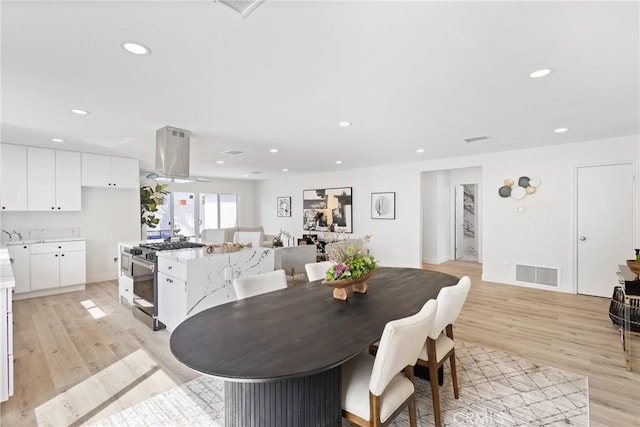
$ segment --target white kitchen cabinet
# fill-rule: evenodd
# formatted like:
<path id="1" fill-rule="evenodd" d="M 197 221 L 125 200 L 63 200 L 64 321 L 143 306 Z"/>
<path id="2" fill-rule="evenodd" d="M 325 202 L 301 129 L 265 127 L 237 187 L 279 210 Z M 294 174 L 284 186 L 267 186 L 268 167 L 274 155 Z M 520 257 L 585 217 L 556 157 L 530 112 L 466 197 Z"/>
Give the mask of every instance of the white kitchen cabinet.
<path id="1" fill-rule="evenodd" d="M 5 401 L 14 394 L 13 385 L 13 324 L 11 287 L 4 287 L 0 289 L 0 401 Z"/>
<path id="2" fill-rule="evenodd" d="M 138 160 L 134 159 L 99 155 L 87 153 L 82 153 L 82 186 L 131 189 L 135 189 L 139 188 L 139 167 Z"/>
<path id="3" fill-rule="evenodd" d="M 172 331 L 186 318 L 187 300 L 186 281 L 162 272 L 158 272 L 157 278 L 158 282 L 158 316 L 160 321 L 166 325 L 167 330 Z"/>
<path id="4" fill-rule="evenodd" d="M 81 284 L 86 283 L 86 246 L 84 241 L 66 241 L 64 242 L 41 243 L 31 244 L 31 263 L 30 267 L 31 291 L 34 291 Z"/>
<path id="5" fill-rule="evenodd" d="M 17 293 L 30 292 L 30 245 L 28 244 L 20 244 L 18 245 L 8 245 L 7 248 L 9 255 L 12 261 L 13 272 L 15 284 L 14 292 Z"/>
<path id="6" fill-rule="evenodd" d="M 0 204 L 2 211 L 27 211 L 27 147 L 23 146 L 8 144 L 2 144 L 1 163 L 1 169 L 0 174 L 2 186 L 0 193 Z"/>
<path id="7" fill-rule="evenodd" d="M 64 151 L 56 150 L 55 161 L 56 167 L 55 171 L 56 195 L 56 210 L 71 211 L 80 211 L 82 198 L 81 189 L 81 154 L 77 152 Z"/>
<path id="8" fill-rule="evenodd" d="M 28 210 L 41 211 L 55 210 L 56 201 L 55 188 L 55 151 L 47 149 L 32 147 L 27 147 L 27 192 L 28 200 L 27 204 Z"/>

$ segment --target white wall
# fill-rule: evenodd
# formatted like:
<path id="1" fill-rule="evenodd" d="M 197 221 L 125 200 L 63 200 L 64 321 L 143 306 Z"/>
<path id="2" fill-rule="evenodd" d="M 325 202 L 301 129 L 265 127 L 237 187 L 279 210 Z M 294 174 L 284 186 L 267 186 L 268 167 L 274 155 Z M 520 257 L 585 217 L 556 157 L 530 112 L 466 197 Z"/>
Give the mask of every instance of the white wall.
<path id="1" fill-rule="evenodd" d="M 449 171 L 432 171 L 421 174 L 422 189 L 421 194 L 422 220 L 422 261 L 431 264 L 438 264 L 446 261 L 450 258 L 449 254 L 450 250 L 449 231 L 451 224 L 450 218 L 451 216 L 449 196 L 450 198 L 450 176 Z"/>
<path id="2" fill-rule="evenodd" d="M 517 151 L 424 161 L 401 165 L 352 170 L 335 173 L 297 176 L 293 179 L 282 179 L 259 182 L 257 190 L 259 221 L 265 225 L 265 231 L 276 231 L 285 228 L 299 237 L 302 233 L 302 193 L 304 189 L 352 186 L 354 203 L 354 235 L 374 234 L 370 247 L 374 255 L 385 265 L 420 266 L 422 241 L 421 184 L 421 172 L 476 167 L 482 167 L 482 179 L 479 191 L 481 197 L 483 280 L 514 284 L 512 268 L 514 262 L 561 268 L 560 291 L 574 292 L 575 286 L 574 258 L 575 254 L 574 182 L 576 165 L 632 160 L 637 165 L 640 159 L 640 143 L 637 135 L 631 136 Z M 506 178 L 516 179 L 523 175 L 540 178 L 543 183 L 536 193 L 520 201 L 500 198 L 496 192 Z M 371 220 L 369 212 L 370 195 L 372 191 L 397 191 L 396 221 Z M 292 196 L 293 211 L 291 219 L 276 218 L 276 196 Z M 638 217 L 636 211 L 635 241 L 640 243 Z M 526 212 L 516 213 L 515 206 L 523 206 Z M 638 200 L 638 184 L 634 191 Z"/>
<path id="3" fill-rule="evenodd" d="M 281 228 L 299 238 L 303 234 L 302 197 L 303 190 L 342 187 L 353 187 L 353 237 L 361 237 L 365 235 L 374 235 L 367 246 L 382 265 L 419 267 L 421 263 L 421 242 L 420 173 L 418 169 L 404 165 L 392 166 L 299 176 L 273 180 L 262 181 L 257 184 L 257 203 L 260 223 L 264 226 L 266 234 L 276 234 Z M 396 191 L 396 220 L 371 219 L 371 192 L 392 192 Z M 276 212 L 276 200 L 277 196 L 292 196 L 292 218 L 278 218 Z"/>

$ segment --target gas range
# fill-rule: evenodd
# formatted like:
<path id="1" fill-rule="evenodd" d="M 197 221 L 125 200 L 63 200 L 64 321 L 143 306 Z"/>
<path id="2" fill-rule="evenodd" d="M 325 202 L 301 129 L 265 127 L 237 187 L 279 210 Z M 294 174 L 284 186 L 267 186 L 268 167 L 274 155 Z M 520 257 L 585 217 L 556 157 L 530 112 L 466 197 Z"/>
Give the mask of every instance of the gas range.
<path id="1" fill-rule="evenodd" d="M 181 241 L 145 242 L 120 255 L 125 260 L 121 267 L 124 273 L 133 280 L 133 314 L 146 323 L 155 331 L 166 327 L 163 323 L 159 321 L 157 308 L 158 300 L 157 289 L 157 252 L 161 251 L 191 249 L 203 247 L 204 244 L 179 240 Z"/>
<path id="2" fill-rule="evenodd" d="M 188 249 L 199 248 L 205 246 L 204 244 L 186 241 L 178 241 L 174 242 L 168 241 L 170 242 L 164 242 L 142 243 L 139 245 L 140 247 L 157 251 L 172 250 Z"/>

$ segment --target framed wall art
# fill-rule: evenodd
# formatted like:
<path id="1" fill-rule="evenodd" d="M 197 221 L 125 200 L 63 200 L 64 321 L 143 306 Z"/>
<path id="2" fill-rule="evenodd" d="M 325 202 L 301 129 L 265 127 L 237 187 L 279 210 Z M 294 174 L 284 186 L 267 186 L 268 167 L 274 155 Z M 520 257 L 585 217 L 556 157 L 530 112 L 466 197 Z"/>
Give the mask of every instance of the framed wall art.
<path id="1" fill-rule="evenodd" d="M 303 230 L 308 231 L 339 232 L 352 233 L 352 187 L 343 187 L 341 188 L 334 188 L 307 190 L 303 190 Z"/>
<path id="2" fill-rule="evenodd" d="M 371 219 L 395 219 L 395 192 L 380 192 L 376 193 L 371 193 Z"/>
<path id="3" fill-rule="evenodd" d="M 277 216 L 280 217 L 290 217 L 291 215 L 291 197 L 277 197 Z"/>

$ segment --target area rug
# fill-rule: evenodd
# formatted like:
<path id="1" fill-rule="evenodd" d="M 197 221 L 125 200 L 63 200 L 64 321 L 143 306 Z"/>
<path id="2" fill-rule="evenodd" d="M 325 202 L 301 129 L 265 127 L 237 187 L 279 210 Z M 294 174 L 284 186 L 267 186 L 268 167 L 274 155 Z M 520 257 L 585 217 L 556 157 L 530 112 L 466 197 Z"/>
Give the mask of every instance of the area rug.
<path id="1" fill-rule="evenodd" d="M 456 349 L 460 399 L 454 400 L 450 374 L 445 364 L 445 381 L 440 390 L 440 402 L 444 426 L 589 426 L 587 377 L 563 370 L 537 364 L 532 361 L 487 348 L 457 341 Z M 224 385 L 222 381 L 203 376 L 92 424 L 96 426 L 224 426 Z M 416 378 L 418 426 L 430 426 L 434 425 L 430 384 L 424 380 Z M 409 426 L 408 411 L 404 411 L 391 425 L 400 427 Z M 349 422 L 343 421 L 343 427 L 349 426 Z"/>

